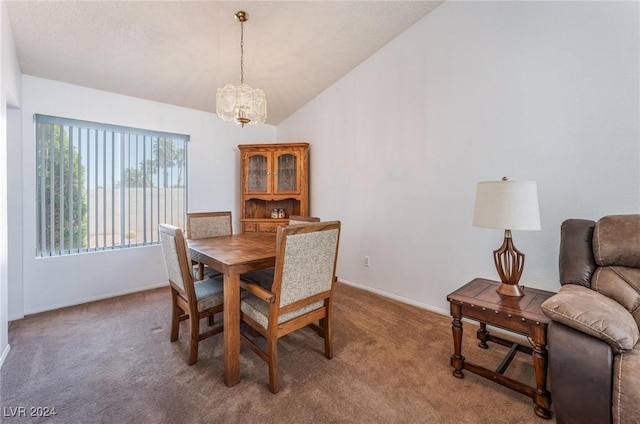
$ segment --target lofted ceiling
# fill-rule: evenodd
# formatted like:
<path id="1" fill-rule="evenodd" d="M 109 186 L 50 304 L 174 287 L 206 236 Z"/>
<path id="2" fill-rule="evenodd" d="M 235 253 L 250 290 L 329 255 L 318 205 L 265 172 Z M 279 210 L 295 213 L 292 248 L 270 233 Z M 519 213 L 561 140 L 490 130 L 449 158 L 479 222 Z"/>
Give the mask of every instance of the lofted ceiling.
<path id="1" fill-rule="evenodd" d="M 241 9 L 250 16 L 244 27 L 244 61 L 245 83 L 264 90 L 268 103 L 268 123 L 277 125 L 394 38 L 438 6 L 442 1 L 91 1 L 41 1 L 5 0 L 22 73 L 39 77 L 214 113 L 217 88 L 229 83 L 240 83 L 240 25 L 233 15 Z"/>

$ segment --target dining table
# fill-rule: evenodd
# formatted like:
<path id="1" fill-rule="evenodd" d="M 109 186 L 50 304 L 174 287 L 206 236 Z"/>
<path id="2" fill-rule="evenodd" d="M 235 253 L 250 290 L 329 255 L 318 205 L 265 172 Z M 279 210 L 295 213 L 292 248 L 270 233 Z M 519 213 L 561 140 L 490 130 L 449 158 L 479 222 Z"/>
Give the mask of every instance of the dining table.
<path id="1" fill-rule="evenodd" d="M 224 283 L 224 309 L 223 313 L 224 325 L 223 337 L 224 349 L 224 382 L 228 388 L 240 382 L 240 274 L 275 266 L 276 248 L 276 233 L 244 233 L 239 234 L 191 240 L 187 240 L 191 258 L 223 274 Z"/>

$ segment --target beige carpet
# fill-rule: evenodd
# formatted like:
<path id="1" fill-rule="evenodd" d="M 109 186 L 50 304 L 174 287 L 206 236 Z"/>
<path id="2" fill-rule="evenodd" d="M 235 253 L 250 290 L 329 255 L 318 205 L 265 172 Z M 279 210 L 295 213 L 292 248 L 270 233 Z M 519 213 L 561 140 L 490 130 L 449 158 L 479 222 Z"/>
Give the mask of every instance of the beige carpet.
<path id="1" fill-rule="evenodd" d="M 267 365 L 244 345 L 241 351 L 241 383 L 229 389 L 222 383 L 222 334 L 201 342 L 198 364 L 187 366 L 187 324 L 182 322 L 180 340 L 169 343 L 170 298 L 168 289 L 159 289 L 30 316 L 10 324 L 9 336 L 12 349 L 1 371 L 1 422 L 102 423 L 369 423 L 551 423 L 535 416 L 531 399 L 466 371 L 464 380 L 452 377 L 449 359 L 453 349 L 450 318 L 397 302 L 339 283 L 335 294 L 334 360 L 324 358 L 322 339 L 308 328 L 285 337 L 279 343 L 280 392 L 275 396 L 268 391 Z M 470 360 L 494 369 L 499 363 L 507 348 L 492 344 L 489 350 L 477 348 L 474 325 L 465 324 L 463 354 Z M 57 416 L 47 419 L 10 418 L 10 408 L 55 407 Z M 507 374 L 533 384 L 533 369 L 526 354 L 518 354 Z"/>

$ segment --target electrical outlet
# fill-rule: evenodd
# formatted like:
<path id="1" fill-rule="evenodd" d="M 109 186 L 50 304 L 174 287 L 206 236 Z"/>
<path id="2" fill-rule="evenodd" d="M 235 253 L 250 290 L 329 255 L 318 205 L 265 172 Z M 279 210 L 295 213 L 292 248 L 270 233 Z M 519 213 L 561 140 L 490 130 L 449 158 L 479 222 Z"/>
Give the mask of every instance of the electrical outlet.
<path id="1" fill-rule="evenodd" d="M 366 267 L 370 267 L 370 256 L 364 256 L 363 260 L 364 258 L 363 265 Z"/>

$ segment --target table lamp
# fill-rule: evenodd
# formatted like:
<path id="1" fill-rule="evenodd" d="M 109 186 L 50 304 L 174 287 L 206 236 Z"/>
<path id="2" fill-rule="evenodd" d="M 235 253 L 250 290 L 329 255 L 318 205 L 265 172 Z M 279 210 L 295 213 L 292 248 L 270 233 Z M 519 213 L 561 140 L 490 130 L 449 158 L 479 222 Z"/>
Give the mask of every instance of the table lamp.
<path id="1" fill-rule="evenodd" d="M 510 181 L 507 177 L 503 177 L 501 181 L 491 181 L 479 182 L 477 186 L 473 225 L 479 227 L 505 229 L 504 243 L 493 253 L 495 265 L 501 281 L 497 292 L 503 295 L 520 297 L 524 295 L 524 291 L 518 284 L 523 271 L 525 255 L 514 247 L 511 230 L 540 230 L 540 223 L 536 181 Z"/>

